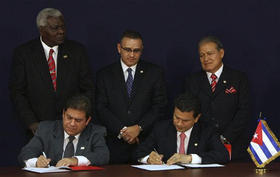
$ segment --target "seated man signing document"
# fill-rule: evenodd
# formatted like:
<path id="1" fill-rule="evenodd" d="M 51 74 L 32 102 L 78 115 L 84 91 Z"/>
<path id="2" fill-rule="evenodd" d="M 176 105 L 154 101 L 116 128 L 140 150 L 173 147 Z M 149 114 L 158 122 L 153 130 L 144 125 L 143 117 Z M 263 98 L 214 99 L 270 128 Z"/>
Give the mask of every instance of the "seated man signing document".
<path id="1" fill-rule="evenodd" d="M 109 152 L 105 142 L 105 137 L 106 132 L 105 128 L 97 125 L 93 125 L 90 121 L 91 104 L 89 99 L 85 96 L 78 95 L 73 97 L 68 100 L 62 115 L 63 119 L 55 121 L 45 121 L 41 122 L 34 136 L 28 144 L 22 148 L 19 159 L 21 165 L 27 167 L 48 167 L 49 165 L 54 166 L 73 166 L 96 165 L 103 165 L 109 162 Z"/>
<path id="2" fill-rule="evenodd" d="M 203 123 L 200 111 L 200 103 L 198 99 L 190 94 L 186 93 L 179 96 L 175 101 L 175 107 L 173 117 L 173 121 L 169 120 L 163 121 L 157 124 L 148 138 L 141 144 L 139 146 L 136 152 L 136 157 L 141 163 L 156 164 L 161 164 L 166 163 L 169 165 L 179 163 L 225 163 L 229 161 L 229 155 L 223 144 L 221 142 L 219 136 L 213 127 Z"/>

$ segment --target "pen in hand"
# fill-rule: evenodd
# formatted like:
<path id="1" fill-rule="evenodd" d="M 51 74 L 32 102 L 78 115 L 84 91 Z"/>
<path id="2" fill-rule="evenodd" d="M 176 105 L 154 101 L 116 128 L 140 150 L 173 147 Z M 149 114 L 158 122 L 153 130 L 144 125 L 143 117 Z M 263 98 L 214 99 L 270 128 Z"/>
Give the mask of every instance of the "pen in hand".
<path id="1" fill-rule="evenodd" d="M 47 157 L 45 153 L 46 152 L 42 152 L 43 156 L 47 159 Z M 50 164 L 48 164 L 48 167 L 50 167 Z"/>
<path id="2" fill-rule="evenodd" d="M 159 155 L 160 157 L 161 155 L 161 160 L 159 160 L 163 163 L 161 164 L 166 164 L 162 161 L 162 157 L 164 157 L 160 154 L 158 152 L 155 147 L 154 149 L 153 147 L 153 151 Z"/>

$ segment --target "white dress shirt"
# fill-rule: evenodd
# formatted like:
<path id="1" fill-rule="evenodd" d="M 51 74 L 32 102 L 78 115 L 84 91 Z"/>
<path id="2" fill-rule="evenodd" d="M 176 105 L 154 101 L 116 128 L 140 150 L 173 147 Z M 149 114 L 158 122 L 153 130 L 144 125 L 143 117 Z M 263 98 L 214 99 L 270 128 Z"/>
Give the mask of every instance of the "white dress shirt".
<path id="1" fill-rule="evenodd" d="M 58 49 L 58 45 L 51 47 L 50 47 L 46 44 L 43 42 L 42 37 L 40 37 L 40 40 L 43 47 L 46 58 L 47 62 L 48 61 L 50 48 L 51 49 L 55 50 L 54 51 L 53 53 L 53 57 L 55 64 L 55 70 L 57 75 L 57 63 Z"/>
<path id="2" fill-rule="evenodd" d="M 86 166 L 90 164 L 90 161 L 84 156 L 72 156 L 78 159 L 78 166 Z M 36 167 L 36 163 L 38 159 L 39 158 L 31 158 L 33 159 L 28 159 L 25 163 L 27 168 L 28 167 Z M 64 136 L 63 151 L 61 159 L 63 158 L 65 149 L 69 141 L 68 137 L 70 136 L 64 131 Z M 80 134 L 79 134 L 77 136 L 76 134 L 74 141 L 73 139 L 74 151 L 75 153 L 77 149 L 77 145 L 79 140 Z"/>
<path id="3" fill-rule="evenodd" d="M 130 68 L 132 69 L 132 76 L 134 80 L 135 72 L 136 72 L 136 68 L 137 64 L 130 67 L 128 67 L 121 59 L 120 62 L 121 60 L 121 65 L 124 75 L 125 81 L 126 81 L 128 77 L 128 73 L 127 69 Z"/>
<path id="4" fill-rule="evenodd" d="M 133 65 L 134 66 L 129 67 L 121 60 L 123 59 L 120 59 L 121 65 L 123 72 L 125 81 L 125 83 L 128 77 L 128 73 L 127 69 L 130 68 L 132 69 L 132 74 L 133 80 L 135 75 L 136 69 L 137 64 Z M 120 132 L 117 137 L 119 139 L 123 138 L 121 136 L 122 133 Z M 128 127 L 125 126 L 121 129 L 124 129 Z"/>
<path id="5" fill-rule="evenodd" d="M 216 81 L 218 83 L 220 77 L 223 70 L 223 63 L 222 65 L 214 74 L 217 76 Z M 211 77 L 212 73 L 208 72 L 206 72 L 208 80 L 209 80 L 210 85 L 211 85 L 212 79 Z"/>
<path id="6" fill-rule="evenodd" d="M 184 145 L 185 149 L 185 152 L 187 152 L 187 148 L 189 144 L 189 140 L 191 135 L 191 130 L 192 132 L 193 127 L 188 130 L 184 132 L 186 136 L 185 141 L 184 139 L 185 147 Z M 192 161 L 190 163 L 192 164 L 197 163 L 201 163 L 202 161 L 201 157 L 199 155 L 195 154 L 188 154 L 192 156 Z M 180 134 L 183 132 L 178 132 L 177 130 L 177 153 L 179 153 L 180 143 L 180 139 L 181 141 Z M 147 161 L 149 157 L 149 155 L 148 155 L 143 158 L 139 160 L 142 163 L 147 163 Z"/>

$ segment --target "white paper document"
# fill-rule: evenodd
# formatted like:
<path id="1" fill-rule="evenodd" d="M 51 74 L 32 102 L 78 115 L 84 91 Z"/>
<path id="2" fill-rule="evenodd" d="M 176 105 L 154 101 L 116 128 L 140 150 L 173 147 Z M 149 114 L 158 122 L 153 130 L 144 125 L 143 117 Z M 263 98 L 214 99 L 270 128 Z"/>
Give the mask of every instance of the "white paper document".
<path id="1" fill-rule="evenodd" d="M 72 170 L 68 167 L 58 167 L 50 166 L 52 167 L 44 168 L 37 168 L 33 167 L 27 168 L 23 168 L 23 170 L 30 171 L 30 172 L 43 173 L 51 173 L 62 172 L 66 172 Z"/>
<path id="2" fill-rule="evenodd" d="M 224 165 L 216 164 L 180 164 L 183 166 L 190 168 L 202 168 L 217 167 L 224 167 Z"/>
<path id="3" fill-rule="evenodd" d="M 185 168 L 177 165 L 168 165 L 164 164 L 162 165 L 130 165 L 133 167 L 146 170 L 151 171 L 155 171 L 168 170 L 172 170 L 183 169 Z"/>

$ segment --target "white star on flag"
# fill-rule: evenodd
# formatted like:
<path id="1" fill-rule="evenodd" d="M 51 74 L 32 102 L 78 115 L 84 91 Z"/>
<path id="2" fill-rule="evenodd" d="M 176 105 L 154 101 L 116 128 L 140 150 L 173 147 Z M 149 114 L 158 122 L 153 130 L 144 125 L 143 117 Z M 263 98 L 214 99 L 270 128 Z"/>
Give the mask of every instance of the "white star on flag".
<path id="1" fill-rule="evenodd" d="M 254 135 L 254 139 L 257 139 L 258 138 L 258 134 L 256 132 Z"/>

